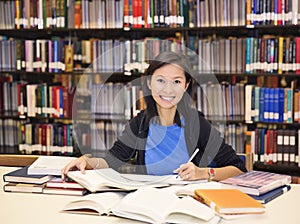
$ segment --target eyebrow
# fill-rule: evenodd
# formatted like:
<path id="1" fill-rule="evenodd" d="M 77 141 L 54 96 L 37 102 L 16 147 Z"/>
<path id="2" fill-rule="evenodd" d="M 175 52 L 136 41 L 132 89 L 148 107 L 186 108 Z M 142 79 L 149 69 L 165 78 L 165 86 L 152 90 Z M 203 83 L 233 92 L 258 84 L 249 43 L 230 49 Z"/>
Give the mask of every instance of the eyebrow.
<path id="1" fill-rule="evenodd" d="M 177 76 L 173 78 L 171 79 L 184 79 L 186 77 Z M 166 78 L 162 75 L 154 75 L 157 77 L 161 77 Z"/>

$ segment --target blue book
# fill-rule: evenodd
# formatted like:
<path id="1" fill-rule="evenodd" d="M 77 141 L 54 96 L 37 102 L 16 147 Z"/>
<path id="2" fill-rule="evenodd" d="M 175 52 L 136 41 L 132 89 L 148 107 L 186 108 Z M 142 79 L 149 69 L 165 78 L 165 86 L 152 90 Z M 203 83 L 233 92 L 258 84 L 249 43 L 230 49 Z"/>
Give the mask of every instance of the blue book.
<path id="1" fill-rule="evenodd" d="M 283 122 L 284 105 L 284 90 L 283 88 L 279 88 L 279 118 L 278 122 Z"/>
<path id="2" fill-rule="evenodd" d="M 30 175 L 27 173 L 28 167 L 29 166 L 26 166 L 10 172 L 3 175 L 3 178 L 4 182 L 24 183 L 37 184 L 42 184 L 48 181 L 53 178 L 51 175 Z"/>
<path id="3" fill-rule="evenodd" d="M 264 112 L 265 96 L 265 91 L 266 87 L 260 87 L 259 92 L 259 99 L 258 97 L 259 104 L 259 108 L 258 121 L 264 122 L 265 121 L 264 116 L 264 114 L 265 110 Z"/>
<path id="4" fill-rule="evenodd" d="M 265 204 L 269 202 L 283 194 L 291 189 L 291 186 L 289 185 L 285 185 L 280 187 L 279 187 L 266 193 L 259 196 L 251 195 L 250 196 L 255 199 L 259 201 L 260 203 Z"/>

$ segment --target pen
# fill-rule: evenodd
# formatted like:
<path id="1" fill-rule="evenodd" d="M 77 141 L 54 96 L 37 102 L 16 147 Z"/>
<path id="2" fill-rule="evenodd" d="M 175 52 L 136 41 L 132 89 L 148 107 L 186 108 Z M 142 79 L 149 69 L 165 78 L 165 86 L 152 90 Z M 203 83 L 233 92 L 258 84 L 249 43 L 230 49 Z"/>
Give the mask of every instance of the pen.
<path id="1" fill-rule="evenodd" d="M 187 163 L 191 162 L 196 155 L 199 151 L 199 148 L 196 148 L 196 149 L 189 159 Z M 178 174 L 176 177 L 176 180 L 179 176 Z"/>
<path id="2" fill-rule="evenodd" d="M 190 158 L 187 163 L 192 161 L 196 155 L 199 151 L 199 148 L 197 148 L 194 152 Z"/>

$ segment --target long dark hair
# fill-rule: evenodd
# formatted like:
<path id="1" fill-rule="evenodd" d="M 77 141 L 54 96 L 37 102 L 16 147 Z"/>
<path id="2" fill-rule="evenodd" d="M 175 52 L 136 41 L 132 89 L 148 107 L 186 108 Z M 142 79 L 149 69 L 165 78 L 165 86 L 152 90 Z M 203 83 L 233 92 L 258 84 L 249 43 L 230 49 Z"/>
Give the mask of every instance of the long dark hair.
<path id="1" fill-rule="evenodd" d="M 174 123 L 182 127 L 180 116 L 181 114 L 185 118 L 187 118 L 191 110 L 192 104 L 192 96 L 194 81 L 191 74 L 191 68 L 187 56 L 178 53 L 172 52 L 162 52 L 150 62 L 150 64 L 144 74 L 145 78 L 143 84 L 143 90 L 144 98 L 146 106 L 145 113 L 145 121 L 148 125 L 151 119 L 158 116 L 157 108 L 156 103 L 147 84 L 148 81 L 150 81 L 152 76 L 155 71 L 165 65 L 169 64 L 173 64 L 178 66 L 183 69 L 186 80 L 188 87 L 184 94 L 182 98 L 179 102 L 177 106 L 177 110 L 174 119 Z"/>

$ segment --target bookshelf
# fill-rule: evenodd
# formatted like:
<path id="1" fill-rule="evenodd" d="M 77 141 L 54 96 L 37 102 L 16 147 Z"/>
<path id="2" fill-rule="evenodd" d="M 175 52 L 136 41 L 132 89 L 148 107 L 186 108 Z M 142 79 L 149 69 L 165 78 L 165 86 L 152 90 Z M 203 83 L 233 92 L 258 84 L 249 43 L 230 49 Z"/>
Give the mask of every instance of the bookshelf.
<path id="1" fill-rule="evenodd" d="M 72 1 L 56 0 L 52 8 L 59 12 L 56 19 L 53 15 L 40 11 L 36 14 L 20 14 L 16 7 L 32 7 L 29 0 L 0 1 L 0 16 L 0 21 L 1 50 L 5 49 L 12 54 L 8 59 L 3 53 L 0 62 L 0 77 L 10 77 L 1 83 L 30 83 L 36 88 L 42 87 L 47 89 L 55 83 L 69 90 L 77 90 L 75 96 L 69 91 L 70 101 L 84 102 L 88 104 L 77 104 L 76 113 L 70 109 L 68 114 L 56 114 L 53 109 L 39 112 L 37 108 L 32 116 L 23 111 L 16 102 L 11 110 L 1 110 L 0 125 L 8 121 L 10 129 L 16 137 L 12 144 L 3 143 L 2 153 L 18 154 L 20 142 L 25 147 L 21 152 L 32 151 L 38 154 L 48 153 L 43 146 L 35 146 L 33 151 L 31 145 L 42 145 L 30 142 L 25 144 L 19 137 L 20 129 L 40 123 L 50 125 L 50 129 L 56 126 L 69 127 L 73 137 L 67 141 L 73 150 L 58 149 L 54 147 L 50 151 L 60 154 L 77 155 L 92 150 L 96 155 L 104 153 L 122 127 L 134 114 L 131 107 L 129 112 L 122 111 L 116 116 L 102 111 L 103 107 L 97 108 L 91 103 L 100 90 L 118 88 L 119 85 L 128 87 L 131 94 L 138 89 L 145 66 L 144 62 L 163 49 L 186 51 L 190 54 L 198 85 L 195 92 L 195 104 L 224 135 L 226 142 L 234 146 L 238 153 L 254 153 L 254 169 L 271 169 L 277 172 L 290 173 L 300 177 L 298 152 L 299 138 L 299 109 L 287 112 L 290 117 L 289 121 L 274 120 L 274 111 L 266 111 L 269 117 L 272 112 L 272 118 L 255 120 L 252 115 L 256 109 L 251 108 L 251 102 L 257 98 L 246 98 L 248 85 L 270 89 L 289 88 L 293 96 L 299 90 L 298 75 L 299 65 L 296 54 L 291 53 L 288 61 L 287 53 L 278 45 L 280 41 L 296 49 L 300 26 L 298 19 L 300 12 L 298 1 L 286 1 L 284 13 L 269 7 L 272 1 L 241 0 L 189 1 L 177 1 L 179 11 L 163 11 L 164 7 L 154 7 L 157 2 L 174 4 L 174 1 L 132 1 L 132 12 L 126 0 L 102 1 L 92 0 Z M 295 161 L 279 164 L 264 154 L 269 154 L 262 143 L 258 150 L 255 133 L 264 129 L 265 136 L 260 139 L 267 138 L 268 130 L 278 130 L 295 130 L 295 144 L 286 146 L 295 157 Z M 220 88 L 224 93 L 225 108 L 207 107 L 204 102 L 212 99 L 214 91 Z M 49 52 L 46 56 L 36 55 L 36 45 Z M 18 46 L 26 46 L 26 42 L 32 50 L 17 52 Z M 57 54 L 56 60 L 48 61 L 50 45 L 53 54 Z M 65 60 L 67 49 L 72 51 L 70 64 Z M 259 44 L 264 41 L 274 48 L 263 49 Z M 114 10 L 111 14 L 112 18 L 104 17 L 105 9 Z M 51 1 L 41 0 L 37 2 L 37 10 L 45 3 Z M 71 107 L 69 102 L 62 109 L 63 113 Z M 271 56 L 258 59 L 258 53 Z M 281 61 L 279 61 L 279 49 L 282 49 Z M 8 84 L 9 88 L 18 88 L 12 84 Z M 31 16 L 37 23 L 30 23 Z M 25 58 L 28 51 L 30 62 Z M 43 126 L 36 130 L 43 132 Z M 147 2 L 155 4 L 148 7 Z M 142 3 L 142 12 L 138 2 Z M 158 48 L 156 52 L 149 51 Z M 114 57 L 121 54 L 124 57 Z M 274 137 L 273 144 L 277 145 Z M 96 101 L 97 107 L 101 103 Z M 99 144 L 99 137 L 103 144 Z"/>

